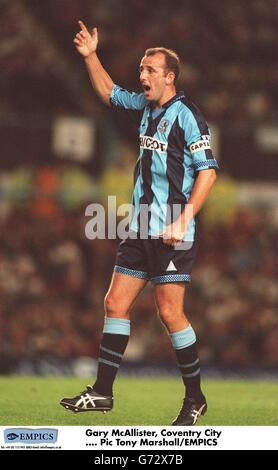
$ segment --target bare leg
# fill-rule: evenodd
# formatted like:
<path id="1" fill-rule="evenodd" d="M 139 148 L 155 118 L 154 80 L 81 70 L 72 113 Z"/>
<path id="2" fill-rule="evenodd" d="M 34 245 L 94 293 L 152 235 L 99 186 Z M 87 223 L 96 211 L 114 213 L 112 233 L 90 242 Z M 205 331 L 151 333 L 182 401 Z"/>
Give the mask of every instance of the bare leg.
<path id="1" fill-rule="evenodd" d="M 119 273 L 114 273 L 112 279 L 111 284 L 105 299 L 105 311 L 106 315 L 104 323 L 103 336 L 101 342 L 99 354 L 99 362 L 97 379 L 94 385 L 94 390 L 98 393 L 105 396 L 111 396 L 113 392 L 112 387 L 121 363 L 130 335 L 130 326 L 129 313 L 132 306 L 138 296 L 144 287 L 147 281 L 137 278 Z"/>
<path id="2" fill-rule="evenodd" d="M 108 317 L 128 319 L 130 310 L 136 299 L 145 286 L 147 281 L 137 278 L 125 275 L 120 273 L 114 272 L 112 278 L 110 286 L 105 298 L 104 304 L 105 308 L 105 312 Z"/>
<path id="3" fill-rule="evenodd" d="M 186 396 L 181 410 L 178 416 L 173 423 L 173 425 L 191 425 L 195 423 L 200 415 L 206 412 L 207 406 L 205 398 L 201 390 L 200 381 L 200 367 L 196 344 L 196 336 L 194 331 L 184 313 L 184 300 L 186 288 L 186 284 L 181 283 L 163 284 L 155 286 L 155 296 L 160 318 L 169 332 L 173 347 L 175 351 L 179 368 L 181 372 L 182 378 L 186 391 Z"/>
<path id="4" fill-rule="evenodd" d="M 186 283 L 172 283 L 170 284 L 159 284 L 155 286 L 155 298 L 158 311 L 161 320 L 166 327 L 169 333 L 174 333 L 183 329 L 189 326 L 189 323 L 185 315 L 184 310 L 184 302 L 186 287 Z"/>

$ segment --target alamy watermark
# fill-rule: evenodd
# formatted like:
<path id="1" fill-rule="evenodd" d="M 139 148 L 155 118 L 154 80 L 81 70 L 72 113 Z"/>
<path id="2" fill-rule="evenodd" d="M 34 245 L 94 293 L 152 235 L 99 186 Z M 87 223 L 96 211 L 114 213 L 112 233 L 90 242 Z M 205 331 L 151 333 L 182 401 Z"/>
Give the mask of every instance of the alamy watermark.
<path id="1" fill-rule="evenodd" d="M 159 204 L 154 203 L 150 205 L 141 203 L 138 207 L 128 203 L 117 206 L 116 196 L 108 196 L 107 207 L 105 208 L 102 204 L 96 203 L 89 204 L 86 208 L 85 212 L 85 216 L 91 217 L 85 227 L 85 234 L 87 238 L 91 240 L 98 239 L 108 239 L 113 240 L 118 238 L 122 240 L 129 238 L 150 239 L 167 238 L 165 232 L 167 227 L 175 223 L 175 229 L 182 231 L 180 216 L 186 208 L 186 212 L 188 220 L 193 219 L 193 209 L 192 204 Z M 184 241 L 175 245 L 175 249 L 183 250 L 184 249 L 188 250 L 192 245 L 193 241 Z"/>

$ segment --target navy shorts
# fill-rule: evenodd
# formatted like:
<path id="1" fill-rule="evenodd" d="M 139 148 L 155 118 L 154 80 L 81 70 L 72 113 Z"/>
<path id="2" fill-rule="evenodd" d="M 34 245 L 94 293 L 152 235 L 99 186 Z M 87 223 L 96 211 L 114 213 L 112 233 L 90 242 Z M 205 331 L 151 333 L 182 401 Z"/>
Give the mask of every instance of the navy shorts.
<path id="1" fill-rule="evenodd" d="M 197 249 L 196 242 L 185 242 L 182 249 L 175 249 L 175 247 L 166 245 L 161 238 L 151 238 L 147 239 L 127 238 L 120 243 L 117 255 L 114 271 L 137 278 L 149 280 L 154 284 L 182 282 L 190 282 L 193 263 L 195 258 Z"/>

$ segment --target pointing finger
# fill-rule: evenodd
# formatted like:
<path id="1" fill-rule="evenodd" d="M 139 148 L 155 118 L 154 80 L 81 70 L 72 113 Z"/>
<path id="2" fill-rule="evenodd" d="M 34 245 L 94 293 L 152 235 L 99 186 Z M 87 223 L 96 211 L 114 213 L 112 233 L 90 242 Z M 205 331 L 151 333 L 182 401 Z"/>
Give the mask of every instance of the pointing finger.
<path id="1" fill-rule="evenodd" d="M 78 22 L 83 32 L 88 32 L 88 31 L 84 23 L 80 20 Z"/>

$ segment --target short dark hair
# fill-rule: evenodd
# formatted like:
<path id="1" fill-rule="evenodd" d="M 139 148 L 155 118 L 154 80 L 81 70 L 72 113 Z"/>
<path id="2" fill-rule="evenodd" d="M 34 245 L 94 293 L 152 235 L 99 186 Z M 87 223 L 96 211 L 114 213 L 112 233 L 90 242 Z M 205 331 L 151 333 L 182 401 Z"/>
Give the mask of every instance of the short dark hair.
<path id="1" fill-rule="evenodd" d="M 158 53 L 162 53 L 165 57 L 166 69 L 167 73 L 171 71 L 175 73 L 174 85 L 177 82 L 180 71 L 180 60 L 178 54 L 174 51 L 173 50 L 162 47 L 156 47 L 154 48 L 150 48 L 145 51 L 145 56 L 152 56 Z"/>

